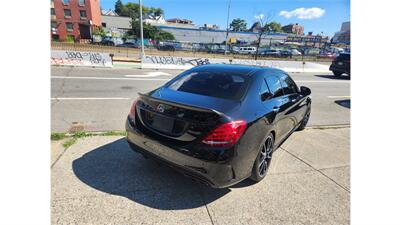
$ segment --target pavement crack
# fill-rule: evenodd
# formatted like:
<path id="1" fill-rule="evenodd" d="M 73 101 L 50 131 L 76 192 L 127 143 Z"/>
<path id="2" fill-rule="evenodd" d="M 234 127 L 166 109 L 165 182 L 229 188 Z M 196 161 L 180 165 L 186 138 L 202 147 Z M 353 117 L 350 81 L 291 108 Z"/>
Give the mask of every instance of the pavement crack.
<path id="1" fill-rule="evenodd" d="M 63 79 L 61 86 L 61 93 L 53 98 L 57 99 L 55 101 L 51 103 L 51 106 L 53 106 L 59 102 L 58 98 L 64 95 L 65 91 L 64 89 L 65 85 L 66 79 Z M 67 77 L 70 76 L 71 71 L 72 73 L 73 68 L 71 67 L 67 72 L 65 76 Z"/>
<path id="2" fill-rule="evenodd" d="M 318 172 L 330 180 L 338 186 L 347 192 L 350 193 L 350 190 L 347 188 L 343 186 L 327 175 L 321 171 L 317 169 L 310 164 L 305 161 L 294 154 L 287 150 L 282 147 L 280 147 L 281 149 L 289 154 L 302 162 L 314 170 Z"/>
<path id="3" fill-rule="evenodd" d="M 70 148 L 71 147 L 68 147 L 63 150 L 63 151 L 51 165 L 51 170 L 53 168 L 55 164 L 56 164 L 66 151 L 66 150 Z"/>
<path id="4" fill-rule="evenodd" d="M 210 211 L 204 198 L 204 194 L 202 190 L 203 189 L 199 188 L 197 189 L 202 189 L 200 190 L 199 191 L 200 194 L 199 194 L 202 201 L 205 207 L 210 220 L 212 225 L 214 225 L 214 222 L 211 215 Z"/>

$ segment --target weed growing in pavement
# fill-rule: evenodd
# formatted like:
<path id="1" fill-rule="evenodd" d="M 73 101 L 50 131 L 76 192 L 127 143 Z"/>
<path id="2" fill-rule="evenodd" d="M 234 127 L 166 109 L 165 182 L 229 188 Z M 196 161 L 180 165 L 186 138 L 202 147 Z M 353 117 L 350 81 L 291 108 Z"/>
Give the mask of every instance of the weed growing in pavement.
<path id="1" fill-rule="evenodd" d="M 78 131 L 71 134 L 61 133 L 52 133 L 51 136 L 51 140 L 61 140 L 68 137 L 72 137 L 73 138 L 69 139 L 63 143 L 63 147 L 66 148 L 67 148 L 76 143 L 77 139 L 86 137 L 97 136 L 125 136 L 127 135 L 126 131 L 110 131 L 98 133 L 94 133 L 82 131 Z"/>
<path id="2" fill-rule="evenodd" d="M 51 136 L 51 140 L 60 140 L 65 138 L 65 133 L 52 133 Z"/>
<path id="3" fill-rule="evenodd" d="M 70 147 L 71 146 L 76 143 L 77 139 L 75 138 L 71 138 L 73 139 L 70 139 L 63 143 L 63 147 L 66 148 Z"/>
<path id="4" fill-rule="evenodd" d="M 126 131 L 108 131 L 102 134 L 100 135 L 103 136 L 125 136 L 127 135 Z"/>

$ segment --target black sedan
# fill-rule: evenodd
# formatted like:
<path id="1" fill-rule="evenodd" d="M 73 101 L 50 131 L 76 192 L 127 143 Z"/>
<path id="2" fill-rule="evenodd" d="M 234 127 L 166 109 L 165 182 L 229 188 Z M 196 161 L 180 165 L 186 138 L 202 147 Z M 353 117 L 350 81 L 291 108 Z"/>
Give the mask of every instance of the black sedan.
<path id="1" fill-rule="evenodd" d="M 127 43 L 117 45 L 117 47 L 134 48 L 138 48 L 140 47 L 139 44 L 131 42 L 125 42 Z"/>
<path id="2" fill-rule="evenodd" d="M 350 53 L 342 53 L 337 57 L 336 57 L 330 66 L 330 68 L 329 68 L 333 73 L 335 77 L 339 77 L 343 75 L 341 74 L 348 74 L 350 77 L 350 65 L 351 65 L 350 61 L 351 57 Z"/>
<path id="3" fill-rule="evenodd" d="M 126 122 L 127 140 L 132 150 L 165 163 L 191 177 L 217 188 L 227 187 L 249 178 L 257 182 L 261 180 L 266 176 L 274 150 L 294 131 L 304 129 L 310 117 L 311 105 L 310 89 L 305 87 L 298 87 L 288 74 L 281 70 L 268 68 L 234 65 L 214 65 L 211 64 L 192 68 L 175 77 L 164 85 L 146 94 L 141 94 L 132 106 Z"/>

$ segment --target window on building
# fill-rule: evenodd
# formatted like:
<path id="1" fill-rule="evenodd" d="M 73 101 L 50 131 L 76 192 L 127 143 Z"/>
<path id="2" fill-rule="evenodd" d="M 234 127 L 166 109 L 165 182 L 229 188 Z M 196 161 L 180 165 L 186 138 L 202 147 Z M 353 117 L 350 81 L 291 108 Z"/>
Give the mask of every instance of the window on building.
<path id="1" fill-rule="evenodd" d="M 65 5 L 69 5 L 70 1 L 71 0 L 62 0 L 63 4 Z"/>
<path id="2" fill-rule="evenodd" d="M 51 8 L 51 15 L 55 15 L 55 9 L 53 8 Z"/>
<path id="3" fill-rule="evenodd" d="M 66 23 L 67 32 L 68 31 L 72 31 L 73 29 L 73 24 L 71 23 Z"/>
<path id="4" fill-rule="evenodd" d="M 103 28 L 107 27 L 106 24 L 107 23 L 102 22 L 102 27 L 105 27 Z"/>
<path id="5" fill-rule="evenodd" d="M 86 18 L 87 16 L 86 11 L 82 10 L 80 12 L 80 17 L 82 18 Z"/>
<path id="6" fill-rule="evenodd" d="M 57 28 L 57 23 L 54 21 L 52 21 L 51 24 L 51 28 Z"/>
<path id="7" fill-rule="evenodd" d="M 79 0 L 78 4 L 80 5 L 78 6 L 84 6 L 85 4 L 85 0 Z"/>
<path id="8" fill-rule="evenodd" d="M 67 17 L 71 17 L 71 10 L 69 9 L 64 9 L 64 16 Z"/>

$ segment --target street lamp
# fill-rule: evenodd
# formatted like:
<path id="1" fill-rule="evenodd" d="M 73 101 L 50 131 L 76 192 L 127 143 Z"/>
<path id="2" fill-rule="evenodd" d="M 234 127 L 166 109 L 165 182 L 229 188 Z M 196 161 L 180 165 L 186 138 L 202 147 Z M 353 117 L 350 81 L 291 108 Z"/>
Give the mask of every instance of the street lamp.
<path id="1" fill-rule="evenodd" d="M 142 64 L 144 59 L 145 58 L 144 47 L 143 30 L 143 26 L 142 11 L 142 0 L 139 0 L 140 12 L 140 26 L 141 42 L 141 53 L 140 55 L 141 61 Z"/>
<path id="2" fill-rule="evenodd" d="M 228 4 L 228 8 L 227 23 L 227 27 L 225 44 L 225 49 L 224 54 L 228 53 L 227 52 L 228 35 L 229 33 L 229 20 L 230 10 L 231 0 L 229 0 Z"/>

